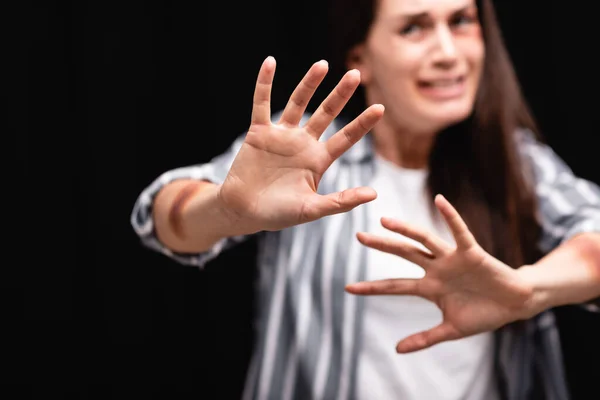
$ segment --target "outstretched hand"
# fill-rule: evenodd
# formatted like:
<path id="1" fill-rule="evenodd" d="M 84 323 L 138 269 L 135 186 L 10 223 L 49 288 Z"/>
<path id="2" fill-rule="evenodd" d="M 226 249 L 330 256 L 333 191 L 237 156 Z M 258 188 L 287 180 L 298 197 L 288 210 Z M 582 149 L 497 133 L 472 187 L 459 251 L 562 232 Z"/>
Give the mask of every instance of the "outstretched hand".
<path id="1" fill-rule="evenodd" d="M 325 141 L 319 140 L 324 131 L 341 111 L 355 91 L 360 82 L 360 73 L 356 70 L 349 70 L 303 126 L 299 125 L 310 99 L 327 74 L 328 65 L 324 60 L 313 64 L 292 94 L 279 120 L 275 122 L 271 121 L 271 92 L 276 64 L 274 58 L 268 57 L 260 68 L 254 94 L 251 124 L 244 141 L 219 192 L 220 199 L 237 223 L 243 225 L 247 231 L 275 230 L 315 220 L 328 215 L 348 211 L 359 205 L 375 199 L 376 193 L 370 188 L 350 188 L 341 192 L 323 195 L 316 193 L 321 177 L 333 162 L 366 134 L 382 117 L 384 110 L 383 105 L 371 105 L 356 118 Z"/>
<path id="2" fill-rule="evenodd" d="M 452 232 L 457 246 L 451 245 L 434 235 L 393 219 L 383 218 L 381 222 L 385 228 L 423 244 L 428 252 L 404 241 L 361 232 L 357 234 L 358 240 L 368 247 L 399 256 L 424 268 L 425 276 L 420 279 L 389 279 L 354 283 L 345 288 L 350 293 L 360 295 L 415 295 L 434 302 L 443 312 L 443 322 L 432 329 L 411 335 L 399 342 L 396 350 L 401 353 L 412 352 L 432 346 L 443 341 L 453 340 L 496 329 L 510 322 L 529 317 L 533 291 L 532 286 L 514 269 L 490 255 L 480 247 L 457 211 L 443 196 L 438 195 L 434 202 Z"/>

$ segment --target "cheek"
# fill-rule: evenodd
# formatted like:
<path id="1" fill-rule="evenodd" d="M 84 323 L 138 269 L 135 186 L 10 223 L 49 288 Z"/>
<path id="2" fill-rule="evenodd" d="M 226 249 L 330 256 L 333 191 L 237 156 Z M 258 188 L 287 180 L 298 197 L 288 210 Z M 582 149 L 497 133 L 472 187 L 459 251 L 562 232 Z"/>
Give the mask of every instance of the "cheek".
<path id="1" fill-rule="evenodd" d="M 472 55 L 471 56 L 471 62 L 475 65 L 481 69 L 482 65 L 483 65 L 485 57 L 485 50 L 482 42 L 478 46 L 474 46 Z"/>
<path id="2" fill-rule="evenodd" d="M 478 36 L 475 37 L 468 38 L 463 42 L 462 51 L 466 58 L 467 62 L 471 65 L 477 70 L 479 70 L 483 64 L 485 56 L 485 47 L 482 39 Z"/>
<path id="3" fill-rule="evenodd" d="M 397 88 L 403 90 L 411 90 L 415 87 L 423 67 L 423 61 L 426 57 L 426 52 L 421 48 L 415 46 L 412 48 L 408 48 L 403 51 L 396 54 L 394 61 L 390 66 L 391 77 L 390 82 L 394 82 Z"/>
<path id="4" fill-rule="evenodd" d="M 420 70 L 422 70 L 426 62 L 428 55 L 428 50 L 426 46 L 420 46 L 416 45 L 414 46 L 407 46 L 403 51 L 398 53 L 399 55 L 397 59 L 397 65 L 407 73 L 415 77 L 417 77 Z"/>
<path id="5" fill-rule="evenodd" d="M 372 68 L 377 81 L 377 85 L 381 91 L 386 92 L 390 90 L 405 92 L 417 78 L 422 56 L 408 51 L 391 51 L 387 54 L 383 54 L 378 58 L 378 62 L 372 64 Z"/>

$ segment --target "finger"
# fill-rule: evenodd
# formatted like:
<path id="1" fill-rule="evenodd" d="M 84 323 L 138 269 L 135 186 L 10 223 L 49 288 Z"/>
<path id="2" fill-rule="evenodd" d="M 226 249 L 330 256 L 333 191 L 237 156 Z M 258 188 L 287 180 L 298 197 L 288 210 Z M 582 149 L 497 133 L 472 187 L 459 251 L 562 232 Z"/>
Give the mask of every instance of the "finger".
<path id="1" fill-rule="evenodd" d="M 408 353 L 424 349 L 445 341 L 458 339 L 463 336 L 453 327 L 447 323 L 443 323 L 431 329 L 414 334 L 407 337 L 398 343 L 395 350 L 399 353 Z"/>
<path id="2" fill-rule="evenodd" d="M 387 229 L 407 237 L 420 243 L 432 252 L 435 256 L 441 256 L 450 250 L 449 246 L 441 239 L 435 235 L 415 227 L 393 218 L 381 218 L 381 225 Z"/>
<path id="3" fill-rule="evenodd" d="M 376 104 L 371 106 L 364 111 L 356 118 L 337 132 L 330 138 L 326 142 L 326 147 L 333 161 L 335 160 L 367 134 L 381 118 L 384 112 L 384 106 L 380 104 Z"/>
<path id="4" fill-rule="evenodd" d="M 328 64 L 324 59 L 313 64 L 294 91 L 291 96 L 282 114 L 279 122 L 281 123 L 295 126 L 295 125 L 299 124 L 309 102 L 318 87 L 322 82 L 328 71 Z"/>
<path id="5" fill-rule="evenodd" d="M 448 201 L 445 197 L 439 194 L 435 198 L 435 204 L 441 213 L 453 235 L 456 242 L 457 248 L 466 249 L 471 247 L 476 244 L 476 240 L 470 231 L 468 227 L 457 211 Z"/>
<path id="6" fill-rule="evenodd" d="M 316 194 L 306 201 L 303 208 L 303 214 L 300 219 L 307 221 L 312 221 L 322 217 L 349 211 L 358 206 L 373 200 L 378 196 L 372 188 L 366 187 L 359 187 L 324 195 Z"/>
<path id="7" fill-rule="evenodd" d="M 324 131 L 341 111 L 355 91 L 360 82 L 360 74 L 358 70 L 350 70 L 344 75 L 340 81 L 332 91 L 325 99 L 303 127 L 314 137 L 318 139 Z"/>
<path id="8" fill-rule="evenodd" d="M 384 280 L 368 281 L 359 282 L 346 285 L 345 290 L 351 294 L 362 295 L 420 295 L 419 286 L 421 279 L 382 279 Z"/>
<path id="9" fill-rule="evenodd" d="M 276 64 L 275 60 L 272 56 L 268 56 L 263 62 L 259 71 L 256 83 L 253 100 L 253 106 L 251 118 L 252 124 L 263 125 L 271 123 L 271 109 L 270 105 L 272 85 L 273 81 Z"/>
<path id="10" fill-rule="evenodd" d="M 422 250 L 413 245 L 401 240 L 385 237 L 363 232 L 358 232 L 357 235 L 358 241 L 368 247 L 391 254 L 396 255 L 405 259 L 424 268 L 427 268 L 428 262 L 434 258 L 433 255 Z"/>

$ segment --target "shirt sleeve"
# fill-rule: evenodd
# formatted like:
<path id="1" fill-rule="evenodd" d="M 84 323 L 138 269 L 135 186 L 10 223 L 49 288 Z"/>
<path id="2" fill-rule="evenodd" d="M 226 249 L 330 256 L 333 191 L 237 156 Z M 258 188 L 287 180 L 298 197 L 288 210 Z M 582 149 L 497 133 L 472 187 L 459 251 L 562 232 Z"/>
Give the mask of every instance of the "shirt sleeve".
<path id="1" fill-rule="evenodd" d="M 207 180 L 221 185 L 227 175 L 233 161 L 240 149 L 245 137 L 245 132 L 237 138 L 225 152 L 215 157 L 207 163 L 177 168 L 164 172 L 146 187 L 141 192 L 134 204 L 130 219 L 131 224 L 135 232 L 139 237 L 143 246 L 159 252 L 184 265 L 196 266 L 203 268 L 207 262 L 218 256 L 221 252 L 246 239 L 247 236 L 228 237 L 222 239 L 205 252 L 194 254 L 174 252 L 161 243 L 156 236 L 152 212 L 153 202 L 159 191 L 167 184 L 178 179 L 186 179 Z"/>
<path id="2" fill-rule="evenodd" d="M 532 165 L 535 179 L 535 190 L 538 198 L 539 218 L 542 228 L 542 234 L 539 245 L 541 250 L 546 253 L 578 234 L 586 232 L 600 232 L 600 188 L 596 183 L 576 176 L 564 161 L 548 146 L 538 141 L 530 134 L 523 134 L 522 149 Z M 596 300 L 592 303 L 583 305 L 589 309 L 595 311 L 600 311 L 600 301 Z"/>

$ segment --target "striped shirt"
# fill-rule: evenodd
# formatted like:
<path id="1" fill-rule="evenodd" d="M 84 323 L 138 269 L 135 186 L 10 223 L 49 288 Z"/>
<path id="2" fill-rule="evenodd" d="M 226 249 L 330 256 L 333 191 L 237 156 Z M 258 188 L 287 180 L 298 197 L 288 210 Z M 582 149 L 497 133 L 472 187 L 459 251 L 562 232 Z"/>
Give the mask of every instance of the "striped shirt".
<path id="1" fill-rule="evenodd" d="M 354 398 L 358 355 L 361 348 L 361 325 L 365 298 L 347 294 L 344 290 L 345 284 L 365 280 L 366 250 L 355 238 L 355 232 L 367 230 L 367 204 L 349 211 L 275 232 L 259 232 L 258 277 L 257 340 L 248 372 L 243 399 L 254 400 L 308 400 L 312 399 L 343 400 Z M 507 325 L 496 331 L 496 356 L 497 376 L 504 398 L 508 400 L 530 400 L 534 391 L 549 400 L 569 399 L 557 327 L 552 310 L 548 310 L 531 319 Z M 537 141 L 525 131 L 517 131 L 518 147 L 527 162 L 533 166 L 535 185 L 540 210 L 539 217 L 543 232 L 539 246 L 546 253 L 579 232 L 600 232 L 600 188 L 592 182 L 577 177 L 550 147 Z M 169 250 L 156 239 L 152 217 L 153 198 L 163 186 L 176 179 L 189 178 L 222 183 L 245 138 L 242 133 L 227 151 L 204 164 L 174 169 L 163 173 L 141 192 L 132 211 L 131 224 L 145 246 L 162 253 L 180 263 L 201 268 L 225 250 L 244 240 L 246 236 L 224 238 L 206 252 L 199 254 L 179 254 Z M 374 172 L 373 149 L 369 134 L 333 163 L 324 175 L 318 189 L 323 194 L 359 186 L 367 186 Z M 324 141 L 343 126 L 341 120 L 335 120 L 321 137 Z M 591 311 L 600 311 L 596 304 L 581 304 Z"/>

